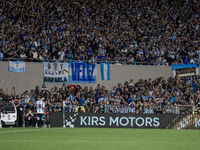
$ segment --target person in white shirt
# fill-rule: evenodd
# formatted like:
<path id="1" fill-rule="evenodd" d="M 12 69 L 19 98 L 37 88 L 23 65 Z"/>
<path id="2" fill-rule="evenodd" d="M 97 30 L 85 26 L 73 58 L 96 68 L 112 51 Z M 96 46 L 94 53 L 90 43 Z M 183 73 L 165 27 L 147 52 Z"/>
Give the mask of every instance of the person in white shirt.
<path id="1" fill-rule="evenodd" d="M 26 59 L 26 55 L 24 51 L 23 50 L 21 54 L 20 55 L 21 60 L 22 59 Z"/>
<path id="2" fill-rule="evenodd" d="M 61 50 L 58 52 L 59 58 L 62 62 L 64 60 L 65 52 L 62 51 L 64 50 Z"/>
<path id="3" fill-rule="evenodd" d="M 33 59 L 36 60 L 37 60 L 38 56 L 38 54 L 34 48 L 32 53 L 33 55 Z"/>
<path id="4" fill-rule="evenodd" d="M 45 105 L 43 101 L 44 101 L 44 97 L 42 98 L 39 97 L 37 103 L 36 101 L 37 113 L 37 118 L 36 127 L 37 129 L 39 125 L 37 124 L 40 123 L 42 127 L 42 123 L 44 128 L 44 121 L 45 109 Z"/>
<path id="5" fill-rule="evenodd" d="M 31 41 L 31 45 L 35 45 L 37 47 L 38 46 L 37 43 L 33 37 L 33 41 Z"/>
<path id="6" fill-rule="evenodd" d="M 134 57 L 132 57 L 132 54 L 129 54 L 129 57 L 127 59 L 130 64 L 134 64 Z"/>
<path id="7" fill-rule="evenodd" d="M 195 63 L 195 59 L 191 56 L 190 57 L 190 64 L 194 64 Z"/>
<path id="8" fill-rule="evenodd" d="M 24 95 L 24 98 L 21 100 L 23 100 L 25 104 L 29 104 L 28 103 L 30 99 L 28 95 Z"/>
<path id="9" fill-rule="evenodd" d="M 164 57 L 164 55 L 162 55 L 162 59 L 161 60 L 162 64 L 160 65 L 165 66 L 167 62 L 167 61 Z"/>
<path id="10" fill-rule="evenodd" d="M 98 103 L 102 102 L 100 101 L 105 101 L 104 94 L 101 94 L 101 96 L 98 100 Z"/>
<path id="11" fill-rule="evenodd" d="M 126 47 L 125 47 L 121 49 L 121 53 L 127 53 L 127 51 Z"/>

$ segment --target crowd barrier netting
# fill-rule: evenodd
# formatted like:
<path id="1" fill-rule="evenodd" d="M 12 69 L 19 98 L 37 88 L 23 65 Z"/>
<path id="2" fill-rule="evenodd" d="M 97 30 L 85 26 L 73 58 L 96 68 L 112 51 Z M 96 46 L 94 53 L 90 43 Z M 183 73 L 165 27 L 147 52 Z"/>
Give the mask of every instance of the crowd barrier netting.
<path id="1" fill-rule="evenodd" d="M 92 106 L 88 105 L 83 106 L 86 113 L 92 113 L 96 110 L 94 109 L 98 109 L 98 112 L 105 113 L 136 113 L 137 111 L 141 113 L 148 114 L 192 114 L 195 108 L 195 106 L 187 105 L 173 106 L 175 105 L 150 105 L 146 106 L 142 105 L 136 105 L 138 106 L 127 104 L 129 105 L 119 104 L 113 104 L 115 105 L 107 104 L 103 105 L 97 104 Z M 63 104 L 63 106 L 62 110 L 65 112 L 76 112 L 78 105 L 67 104 Z M 61 111 L 59 110 L 57 109 L 57 111 Z M 99 107 L 96 107 L 97 106 Z"/>

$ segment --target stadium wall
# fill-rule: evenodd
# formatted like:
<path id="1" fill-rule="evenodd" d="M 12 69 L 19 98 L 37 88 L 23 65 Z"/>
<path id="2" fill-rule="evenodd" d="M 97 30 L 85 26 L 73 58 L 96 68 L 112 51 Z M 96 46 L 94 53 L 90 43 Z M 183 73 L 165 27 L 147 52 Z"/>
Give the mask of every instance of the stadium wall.
<path id="1" fill-rule="evenodd" d="M 98 83 L 105 86 L 110 91 L 112 87 L 118 85 L 116 84 L 120 83 L 124 84 L 125 81 L 129 81 L 132 78 L 135 83 L 139 79 L 147 79 L 151 78 L 153 79 L 155 78 L 164 76 L 165 78 L 172 77 L 172 67 L 168 66 L 156 66 L 134 65 L 111 65 L 110 70 L 110 81 L 103 81 L 101 78 L 100 66 L 98 63 L 97 67 L 97 71 L 98 75 L 97 78 L 97 83 L 95 84 L 80 84 L 78 85 L 85 86 L 90 86 L 94 88 L 95 88 Z M 17 94 L 22 93 L 26 90 L 30 91 L 30 90 L 34 89 L 37 93 L 40 90 L 43 83 L 43 63 L 37 62 L 26 62 L 26 72 L 24 73 L 15 73 L 8 71 L 8 62 L 1 61 L 0 64 L 0 69 L 1 71 L 0 76 L 0 80 L 4 80 L 5 81 L 0 83 L 0 87 L 4 89 L 4 92 L 11 94 L 10 93 L 14 85 L 16 89 Z M 60 84 L 46 84 L 48 89 L 50 89 L 54 86 L 56 86 L 59 88 L 63 86 Z"/>

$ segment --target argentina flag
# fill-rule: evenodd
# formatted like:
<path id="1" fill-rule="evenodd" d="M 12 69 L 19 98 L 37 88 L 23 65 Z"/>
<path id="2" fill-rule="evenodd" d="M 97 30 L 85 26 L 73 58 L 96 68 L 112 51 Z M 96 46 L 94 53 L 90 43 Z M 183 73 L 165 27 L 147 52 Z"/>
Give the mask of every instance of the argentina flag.
<path id="1" fill-rule="evenodd" d="M 110 80 L 110 65 L 107 61 L 106 63 L 101 63 L 101 64 L 100 67 L 101 65 L 101 70 L 102 80 Z"/>
<path id="2" fill-rule="evenodd" d="M 9 71 L 14 72 L 19 72 L 17 73 L 21 72 L 25 72 L 25 62 L 23 61 L 9 61 Z"/>

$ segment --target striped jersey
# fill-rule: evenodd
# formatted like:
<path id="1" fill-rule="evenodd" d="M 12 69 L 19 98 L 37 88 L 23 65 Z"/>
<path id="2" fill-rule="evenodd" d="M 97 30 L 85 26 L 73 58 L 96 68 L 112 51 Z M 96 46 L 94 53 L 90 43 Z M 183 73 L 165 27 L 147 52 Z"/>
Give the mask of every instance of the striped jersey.
<path id="1" fill-rule="evenodd" d="M 45 111 L 44 110 L 45 105 L 43 101 L 39 100 L 41 101 L 37 101 L 36 103 L 37 107 L 37 113 L 40 114 L 44 114 Z"/>
<path id="2" fill-rule="evenodd" d="M 46 68 L 45 71 L 45 75 L 52 75 L 53 71 L 50 67 L 50 69 L 48 68 Z"/>

